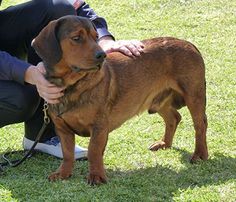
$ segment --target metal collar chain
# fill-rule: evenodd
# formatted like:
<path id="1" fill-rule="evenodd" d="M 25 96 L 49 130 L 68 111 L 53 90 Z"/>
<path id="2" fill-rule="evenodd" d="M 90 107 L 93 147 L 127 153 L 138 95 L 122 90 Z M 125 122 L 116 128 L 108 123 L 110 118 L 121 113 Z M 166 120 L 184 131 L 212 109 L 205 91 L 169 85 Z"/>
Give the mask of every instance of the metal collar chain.
<path id="1" fill-rule="evenodd" d="M 50 123 L 50 119 L 48 115 L 48 109 L 49 107 L 47 102 L 45 101 L 43 106 L 44 118 L 44 122 L 45 124 L 49 124 Z"/>

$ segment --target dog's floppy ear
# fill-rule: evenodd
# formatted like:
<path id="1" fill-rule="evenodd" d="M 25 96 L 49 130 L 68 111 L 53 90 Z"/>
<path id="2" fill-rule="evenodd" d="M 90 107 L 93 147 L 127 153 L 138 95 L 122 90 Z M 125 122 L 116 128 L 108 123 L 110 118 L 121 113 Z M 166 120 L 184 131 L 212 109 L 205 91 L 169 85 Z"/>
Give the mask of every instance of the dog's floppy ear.
<path id="1" fill-rule="evenodd" d="M 46 66 L 52 67 L 57 63 L 59 62 L 62 56 L 62 51 L 60 45 L 60 41 L 58 40 L 56 35 L 59 28 L 59 20 L 53 20 L 55 21 L 51 21 L 39 34 L 32 42 L 32 46 L 35 50 L 36 52 L 43 61 Z"/>

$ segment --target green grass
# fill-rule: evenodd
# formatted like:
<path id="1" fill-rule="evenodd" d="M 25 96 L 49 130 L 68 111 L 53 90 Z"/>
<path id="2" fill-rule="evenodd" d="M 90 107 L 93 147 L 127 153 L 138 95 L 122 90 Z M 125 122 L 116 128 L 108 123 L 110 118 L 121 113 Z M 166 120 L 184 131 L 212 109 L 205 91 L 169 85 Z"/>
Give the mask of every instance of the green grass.
<path id="1" fill-rule="evenodd" d="M 48 174 L 59 166 L 60 160 L 40 153 L 17 168 L 10 168 L 0 175 L 0 201 L 102 201 L 155 201 L 228 202 L 236 202 L 236 65 L 236 59 L 235 55 L 236 49 L 236 1 L 226 0 L 137 0 L 121 1 L 109 0 L 87 0 L 97 13 L 107 19 L 110 31 L 114 34 L 117 39 L 142 39 L 160 36 L 172 36 L 191 41 L 199 48 L 204 57 L 206 65 L 207 91 L 207 112 L 209 124 L 207 136 L 210 157 L 208 161 L 193 165 L 188 162 L 190 156 L 194 149 L 194 131 L 189 113 L 186 108 L 180 110 L 183 118 L 176 133 L 172 149 L 159 151 L 155 153 L 148 151 L 148 146 L 156 140 L 161 138 L 164 128 L 162 120 L 159 116 L 145 113 L 127 122 L 121 127 L 110 134 L 104 160 L 109 180 L 108 184 L 97 187 L 91 187 L 86 184 L 85 178 L 88 166 L 87 162 L 77 162 L 75 168 L 73 177 L 69 180 L 49 183 L 46 178 Z M 23 124 L 17 124 L 0 129 L 0 153 L 11 150 L 20 150 L 23 133 Z M 87 147 L 88 139 L 77 137 L 77 143 Z M 10 3 L 17 3 L 21 1 L 3 1 L 3 7 L 7 7 Z"/>

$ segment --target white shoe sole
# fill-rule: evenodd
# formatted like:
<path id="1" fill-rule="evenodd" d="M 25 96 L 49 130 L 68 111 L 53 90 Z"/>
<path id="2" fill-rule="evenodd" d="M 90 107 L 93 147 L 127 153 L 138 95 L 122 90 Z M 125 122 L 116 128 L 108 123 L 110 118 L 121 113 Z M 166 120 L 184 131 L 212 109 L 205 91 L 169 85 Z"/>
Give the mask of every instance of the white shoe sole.
<path id="1" fill-rule="evenodd" d="M 56 145 L 51 145 L 43 143 L 37 143 L 37 144 L 34 149 L 35 150 L 40 151 L 40 152 L 49 154 L 58 158 L 63 159 L 63 156 L 61 147 L 61 143 L 60 143 L 55 146 Z M 76 160 L 81 159 L 86 159 L 87 157 L 88 150 L 82 147 L 76 145 L 75 148 L 75 158 Z M 24 137 L 23 140 L 23 148 L 26 150 L 30 150 L 32 146 L 34 143 L 34 141 L 32 141 Z"/>

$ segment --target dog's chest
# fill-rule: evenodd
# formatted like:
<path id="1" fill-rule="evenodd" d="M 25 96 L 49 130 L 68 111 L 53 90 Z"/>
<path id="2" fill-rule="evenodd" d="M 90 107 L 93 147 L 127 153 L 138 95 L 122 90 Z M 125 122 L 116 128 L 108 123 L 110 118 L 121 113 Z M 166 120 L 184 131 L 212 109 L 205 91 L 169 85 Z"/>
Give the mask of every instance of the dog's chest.
<path id="1" fill-rule="evenodd" d="M 67 106 L 65 107 L 61 104 L 56 107 L 56 106 L 50 108 L 50 113 L 52 113 L 53 114 L 52 119 L 54 116 L 54 120 L 53 120 L 55 125 L 63 123 L 64 127 L 66 127 L 74 133 L 81 136 L 90 136 L 91 126 L 94 124 L 97 112 L 97 108 L 93 105 L 88 103 L 80 104 L 76 103 L 78 104 L 73 105 L 70 107 Z"/>

